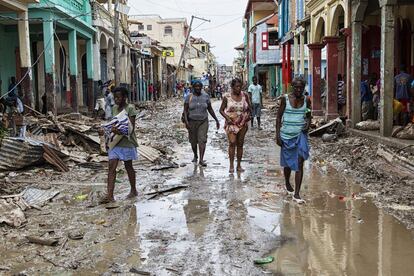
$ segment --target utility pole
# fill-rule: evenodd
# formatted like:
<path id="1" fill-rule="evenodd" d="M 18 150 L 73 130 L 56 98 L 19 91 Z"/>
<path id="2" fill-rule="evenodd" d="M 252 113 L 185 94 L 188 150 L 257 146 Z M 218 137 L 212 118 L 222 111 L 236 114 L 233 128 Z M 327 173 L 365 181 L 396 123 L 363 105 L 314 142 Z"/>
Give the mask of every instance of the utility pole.
<path id="1" fill-rule="evenodd" d="M 189 30 L 187 33 L 183 49 L 182 50 L 179 61 L 177 70 L 175 74 L 176 77 L 177 75 L 179 70 L 180 70 L 184 56 L 185 50 L 187 46 L 188 40 L 189 39 L 192 28 L 192 25 L 195 18 L 203 21 L 210 22 L 212 21 L 199 17 L 193 15 L 191 18 L 189 29 Z"/>
<path id="2" fill-rule="evenodd" d="M 115 0 L 115 4 L 114 11 L 115 14 L 114 19 L 114 60 L 115 73 L 115 86 L 119 86 L 120 84 L 120 54 L 119 49 L 120 51 L 119 45 L 120 41 L 119 26 L 119 17 L 120 19 L 119 10 L 119 0 Z"/>

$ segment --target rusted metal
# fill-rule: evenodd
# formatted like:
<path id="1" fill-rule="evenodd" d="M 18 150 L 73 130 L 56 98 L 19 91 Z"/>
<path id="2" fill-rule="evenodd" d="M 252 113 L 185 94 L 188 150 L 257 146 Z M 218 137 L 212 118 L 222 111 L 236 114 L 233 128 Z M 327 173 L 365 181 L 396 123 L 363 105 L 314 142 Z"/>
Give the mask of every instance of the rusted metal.
<path id="1" fill-rule="evenodd" d="M 21 169 L 28 166 L 37 164 L 42 162 L 43 156 L 43 152 L 42 143 L 29 138 L 13 138 L 9 137 L 5 138 L 1 141 L 0 152 L 0 171 L 16 170 Z"/>

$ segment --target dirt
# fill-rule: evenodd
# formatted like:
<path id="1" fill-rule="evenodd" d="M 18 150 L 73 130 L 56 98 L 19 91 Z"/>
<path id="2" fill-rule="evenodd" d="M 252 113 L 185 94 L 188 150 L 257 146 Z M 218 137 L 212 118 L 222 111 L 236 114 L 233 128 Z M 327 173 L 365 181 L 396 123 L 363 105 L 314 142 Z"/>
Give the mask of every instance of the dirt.
<path id="1" fill-rule="evenodd" d="M 227 141 L 223 130 L 216 131 L 211 121 L 206 158 L 209 167 L 201 168 L 191 163 L 192 155 L 187 139 L 187 133 L 180 121 L 182 106 L 179 100 L 170 100 L 147 107 L 139 115 L 137 132 L 139 142 L 154 147 L 166 154 L 165 158 L 179 164 L 178 168 L 157 171 L 151 170 L 157 166 L 141 158 L 133 164 L 137 172 L 139 197 L 131 200 L 124 200 L 129 191 L 127 176 L 123 168 L 119 167 L 116 195 L 117 205 L 108 209 L 96 203 L 106 186 L 106 162 L 85 166 L 71 166 L 70 173 L 59 173 L 48 167 L 35 168 L 4 176 L 8 179 L 0 186 L 2 194 L 17 192 L 28 186 L 59 189 L 61 193 L 42 208 L 26 211 L 27 223 L 18 229 L 0 225 L 0 255 L 0 274 L 41 275 L 49 274 L 92 275 L 132 274 L 143 275 L 327 275 L 355 274 L 372 275 L 391 272 L 395 275 L 409 275 L 414 268 L 413 260 L 414 233 L 372 203 L 371 194 L 356 184 L 351 173 L 345 174 L 330 164 L 315 144 L 313 152 L 316 160 L 306 163 L 302 196 L 308 201 L 306 205 L 296 205 L 285 195 L 283 173 L 279 165 L 279 150 L 274 141 L 274 111 L 263 111 L 263 130 L 250 129 L 247 136 L 243 164 L 246 171 L 240 174 L 228 175 Z M 46 238 L 58 238 L 58 246 L 45 246 L 29 243 L 25 237 L 30 235 Z M 254 265 L 254 259 L 275 256 L 275 261 L 267 265 Z M 213 101 L 213 107 L 217 110 L 220 102 Z M 154 191 L 168 191 L 154 195 Z"/>

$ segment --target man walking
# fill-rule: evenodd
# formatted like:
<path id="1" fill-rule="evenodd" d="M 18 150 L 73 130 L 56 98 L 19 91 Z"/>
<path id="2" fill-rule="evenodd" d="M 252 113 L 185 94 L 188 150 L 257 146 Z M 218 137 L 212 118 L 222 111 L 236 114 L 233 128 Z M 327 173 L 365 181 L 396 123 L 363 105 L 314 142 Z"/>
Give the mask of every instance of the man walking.
<path id="1" fill-rule="evenodd" d="M 276 126 L 276 139 L 277 143 L 281 148 L 280 161 L 284 171 L 285 181 L 287 193 L 294 196 L 292 200 L 300 204 L 305 202 L 299 195 L 303 177 L 303 162 L 309 158 L 309 149 L 307 133 L 311 122 L 311 101 L 304 96 L 305 80 L 301 77 L 295 77 L 292 82 L 293 89 L 293 93 L 280 97 L 280 107 L 278 108 Z M 291 170 L 295 171 L 295 187 L 293 188 L 290 183 Z"/>
<path id="2" fill-rule="evenodd" d="M 261 119 L 260 121 L 262 102 L 262 89 L 261 85 L 258 84 L 257 78 L 255 75 L 252 79 L 253 83 L 248 88 L 248 92 L 249 92 L 252 103 L 252 116 L 251 125 L 253 129 L 254 123 L 254 119 L 256 116 L 258 124 L 258 129 L 261 130 Z"/>
<path id="3" fill-rule="evenodd" d="M 406 69 L 405 65 L 401 65 L 400 70 L 400 74 L 398 74 L 395 78 L 395 98 L 403 105 L 403 109 L 401 113 L 400 112 L 399 120 L 398 120 L 401 125 L 406 126 L 409 122 L 409 104 L 411 100 L 412 95 L 411 94 L 411 87 L 412 78 L 410 74 L 406 73 Z"/>

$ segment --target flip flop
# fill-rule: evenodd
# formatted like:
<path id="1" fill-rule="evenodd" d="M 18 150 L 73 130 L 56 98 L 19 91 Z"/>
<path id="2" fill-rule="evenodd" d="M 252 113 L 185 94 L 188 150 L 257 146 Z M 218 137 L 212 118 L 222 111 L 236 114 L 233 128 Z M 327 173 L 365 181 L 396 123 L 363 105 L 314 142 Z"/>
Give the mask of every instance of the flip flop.
<path id="1" fill-rule="evenodd" d="M 293 196 L 294 195 L 294 191 L 291 191 L 287 190 L 286 186 L 285 189 L 285 190 L 288 196 Z"/>
<path id="2" fill-rule="evenodd" d="M 306 204 L 306 201 L 305 200 L 296 198 L 293 196 L 292 199 L 295 203 L 300 204 Z"/>

